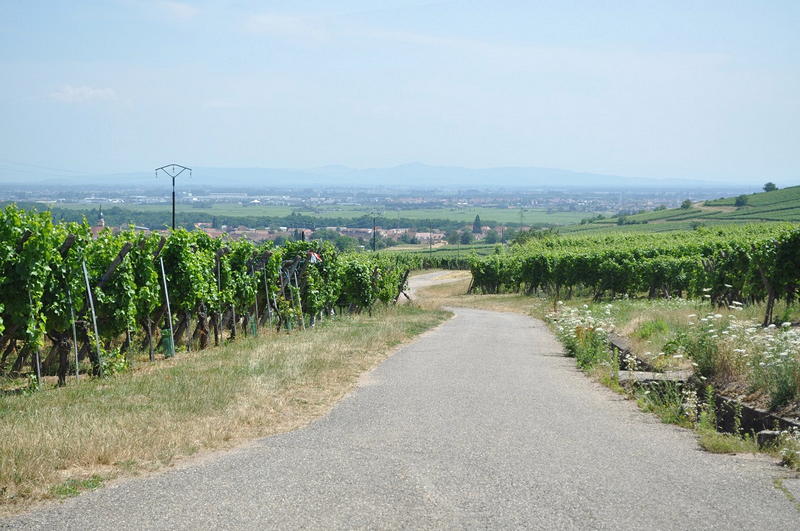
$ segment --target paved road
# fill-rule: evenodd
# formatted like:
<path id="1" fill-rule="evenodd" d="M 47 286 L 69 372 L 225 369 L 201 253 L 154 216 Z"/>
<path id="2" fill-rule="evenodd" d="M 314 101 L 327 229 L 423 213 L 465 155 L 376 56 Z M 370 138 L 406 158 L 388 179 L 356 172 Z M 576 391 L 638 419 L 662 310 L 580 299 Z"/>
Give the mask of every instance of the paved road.
<path id="1" fill-rule="evenodd" d="M 455 318 L 404 348 L 364 379 L 363 385 L 326 416 L 303 430 L 264 439 L 226 454 L 149 478 L 128 480 L 7 523 L 24 527 L 84 529 L 212 528 L 376 528 L 705 529 L 798 529 L 800 514 L 771 481 L 782 471 L 762 459 L 712 455 L 699 451 L 690 432 L 662 424 L 579 374 L 541 323 L 521 315 L 458 309 Z"/>
<path id="2" fill-rule="evenodd" d="M 464 273 L 460 271 L 440 270 L 431 272 L 419 274 L 411 277 L 408 282 L 408 290 L 405 291 L 412 300 L 416 299 L 418 290 L 436 285 L 440 285 L 445 284 L 462 281 L 464 278 L 454 277 L 452 273 Z M 401 297 L 398 301 L 406 302 L 407 298 Z"/>

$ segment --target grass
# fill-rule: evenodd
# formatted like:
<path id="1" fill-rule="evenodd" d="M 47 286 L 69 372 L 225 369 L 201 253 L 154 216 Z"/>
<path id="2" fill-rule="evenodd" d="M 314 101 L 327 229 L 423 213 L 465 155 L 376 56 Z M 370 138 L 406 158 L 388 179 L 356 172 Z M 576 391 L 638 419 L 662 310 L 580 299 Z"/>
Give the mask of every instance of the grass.
<path id="1" fill-rule="evenodd" d="M 532 315 L 536 305 L 547 304 L 540 299 L 534 298 L 521 294 L 486 295 L 472 294 L 467 293 L 471 280 L 471 275 L 469 271 L 454 270 L 447 272 L 445 277 L 439 277 L 446 282 L 417 290 L 417 306 L 428 309 L 437 309 L 448 306 L 455 306 L 497 311 L 506 311 Z M 426 273 L 431 271 L 419 272 Z"/>
<path id="2" fill-rule="evenodd" d="M 643 340 L 649 340 L 652 336 L 664 334 L 669 331 L 669 327 L 663 318 L 655 318 L 642 323 L 635 330 L 632 335 L 637 338 Z"/>
<path id="3" fill-rule="evenodd" d="M 707 302 L 675 300 L 669 301 L 625 299 L 606 303 L 591 303 L 587 300 L 574 301 L 559 312 L 560 318 L 548 318 L 568 351 L 573 351 L 579 366 L 586 366 L 581 357 L 602 361 L 602 353 L 596 345 L 586 340 L 594 328 L 613 329 L 629 338 L 636 353 L 662 369 L 694 368 L 701 378 L 719 385 L 724 394 L 742 396 L 750 403 L 761 407 L 782 406 L 783 416 L 794 416 L 799 409 L 800 369 L 797 334 L 789 326 L 766 330 L 754 323 L 764 309 L 756 305 L 739 309 L 711 308 Z M 766 453 L 780 459 L 787 468 L 800 470 L 800 437 L 797 432 L 786 432 L 775 447 L 759 448 L 752 434 L 742 433 L 737 415 L 732 433 L 719 433 L 717 427 L 713 388 L 707 389 L 708 402 L 699 407 L 697 394 L 692 385 L 664 382 L 655 382 L 624 391 L 642 410 L 653 413 L 663 422 L 694 429 L 700 446 L 706 451 L 725 454 Z M 599 381 L 613 390 L 619 391 L 619 382 L 609 377 L 607 367 L 599 362 L 587 371 Z M 797 308 L 790 306 L 782 310 L 787 320 L 797 316 Z"/>
<path id="4" fill-rule="evenodd" d="M 148 365 L 106 379 L 86 380 L 58 389 L 29 394 L 0 396 L 0 512 L 16 512 L 39 500 L 73 495 L 119 476 L 147 472 L 174 463 L 177 459 L 210 449 L 230 447 L 249 439 L 296 429 L 321 416 L 356 385 L 359 376 L 387 357 L 393 348 L 443 321 L 448 313 L 407 306 L 375 310 L 372 316 L 363 315 L 325 320 L 313 329 L 292 335 L 268 333 L 260 337 L 245 338 L 209 351 L 179 354 L 176 358 Z"/>
<path id="5" fill-rule="evenodd" d="M 747 195 L 748 200 L 746 204 L 757 207 L 784 204 L 790 204 L 800 202 L 800 186 L 793 186 L 769 192 L 761 192 Z M 729 197 L 705 202 L 709 206 L 734 206 L 736 201 L 736 197 Z"/>
<path id="6" fill-rule="evenodd" d="M 760 450 L 755 440 L 748 433 L 743 436 L 734 434 L 722 433 L 712 429 L 698 429 L 698 444 L 705 450 L 711 453 L 734 454 L 750 453 L 752 454 L 759 453 Z"/>
<path id="7" fill-rule="evenodd" d="M 55 485 L 51 490 L 52 495 L 59 498 L 65 498 L 75 496 L 86 490 L 93 490 L 103 485 L 103 478 L 97 475 L 92 475 L 91 477 L 82 480 L 76 479 L 69 479 L 58 485 Z"/>
<path id="8" fill-rule="evenodd" d="M 689 428 L 693 425 L 692 420 L 688 414 L 684 405 L 685 397 L 681 386 L 673 382 L 659 382 L 653 384 L 639 387 L 635 392 L 634 396 L 641 410 L 653 413 L 663 422 Z"/>
<path id="9" fill-rule="evenodd" d="M 399 252 L 412 254 L 429 255 L 436 257 L 459 258 L 468 259 L 472 254 L 483 256 L 494 254 L 498 247 L 505 247 L 505 244 L 492 244 L 479 243 L 467 245 L 448 244 L 430 248 L 428 244 L 410 244 L 386 248 L 384 252 Z"/>

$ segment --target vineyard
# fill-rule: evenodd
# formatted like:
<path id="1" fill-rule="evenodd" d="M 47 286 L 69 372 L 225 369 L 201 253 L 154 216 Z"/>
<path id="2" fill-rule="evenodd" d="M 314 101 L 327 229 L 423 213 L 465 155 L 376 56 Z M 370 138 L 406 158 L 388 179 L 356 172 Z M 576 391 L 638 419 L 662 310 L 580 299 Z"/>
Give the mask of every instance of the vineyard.
<path id="1" fill-rule="evenodd" d="M 776 222 L 783 223 L 797 223 L 800 219 L 800 185 L 771 191 L 705 201 L 686 208 L 660 209 L 627 215 L 622 218 L 618 216 L 595 220 L 591 222 L 566 227 L 561 231 L 573 233 L 593 233 L 623 231 L 628 232 L 661 232 L 691 229 L 698 226 L 712 226 Z M 744 204 L 737 205 L 737 201 Z"/>
<path id="2" fill-rule="evenodd" d="M 775 303 L 782 300 L 789 304 L 795 301 L 800 287 L 800 229 L 795 225 L 762 225 L 721 227 L 663 234 L 633 234 L 617 233 L 602 235 L 549 236 L 512 247 L 511 252 L 472 259 L 473 290 L 485 293 L 520 292 L 544 292 L 557 298 L 568 297 L 579 291 L 586 292 L 597 300 L 607 297 L 646 295 L 650 297 L 705 297 L 718 306 L 765 302 L 764 326 L 772 322 Z"/>
<path id="3" fill-rule="evenodd" d="M 278 330 L 304 329 L 323 317 L 337 313 L 370 311 L 377 302 L 388 303 L 398 299 L 410 269 L 406 262 L 375 254 L 338 254 L 329 242 L 290 242 L 279 248 L 268 242 L 259 246 L 245 240 L 214 239 L 201 232 L 173 231 L 168 236 L 131 231 L 114 234 L 107 229 L 94 237 L 87 223 L 53 223 L 50 213 L 39 213 L 9 206 L 0 212 L 0 375 L 15 377 L 30 373 L 38 384 L 43 375 L 56 374 L 60 385 L 64 385 L 69 374 L 79 375 L 82 369 L 98 376 L 118 370 L 128 363 L 127 353 L 133 350 L 148 352 L 151 362 L 159 350 L 169 357 L 177 347 L 194 350 L 244 335 L 256 334 L 260 326 L 273 326 Z"/>

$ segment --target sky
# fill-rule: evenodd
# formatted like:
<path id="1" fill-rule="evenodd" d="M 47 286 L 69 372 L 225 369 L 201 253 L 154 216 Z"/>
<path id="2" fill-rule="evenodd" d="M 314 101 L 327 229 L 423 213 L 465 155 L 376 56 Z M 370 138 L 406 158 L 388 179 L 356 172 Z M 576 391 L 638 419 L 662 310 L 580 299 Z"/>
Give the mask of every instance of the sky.
<path id="1" fill-rule="evenodd" d="M 3 0 L 0 4 L 0 176 L 143 171 L 171 162 L 194 166 L 309 168 L 337 164 L 366 168 L 417 162 L 468 167 L 537 166 L 638 177 L 800 184 L 800 2 L 795 0 L 725 1 L 554 0 L 550 1 L 324 0 L 195 2 L 128 0 Z"/>

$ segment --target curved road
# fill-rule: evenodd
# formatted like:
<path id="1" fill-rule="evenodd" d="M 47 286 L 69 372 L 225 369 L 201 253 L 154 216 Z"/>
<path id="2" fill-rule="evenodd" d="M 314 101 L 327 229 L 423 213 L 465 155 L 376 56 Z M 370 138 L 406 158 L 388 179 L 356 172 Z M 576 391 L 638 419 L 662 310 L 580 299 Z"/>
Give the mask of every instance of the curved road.
<path id="1" fill-rule="evenodd" d="M 578 373 L 541 322 L 516 314 L 456 309 L 456 317 L 402 349 L 362 380 L 362 386 L 325 416 L 305 429 L 260 440 L 248 446 L 151 477 L 128 480 L 0 524 L 30 528 L 106 529 L 207 528 L 375 528 L 706 529 L 798 529 L 800 512 L 772 483 L 783 471 L 764 459 L 714 455 L 701 452 L 689 431 L 663 424 Z"/>

